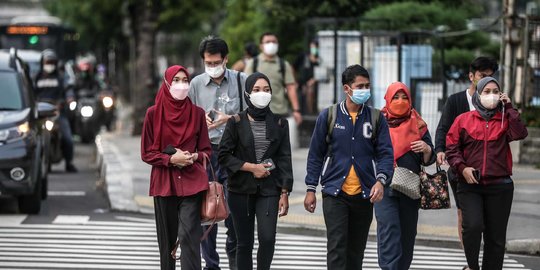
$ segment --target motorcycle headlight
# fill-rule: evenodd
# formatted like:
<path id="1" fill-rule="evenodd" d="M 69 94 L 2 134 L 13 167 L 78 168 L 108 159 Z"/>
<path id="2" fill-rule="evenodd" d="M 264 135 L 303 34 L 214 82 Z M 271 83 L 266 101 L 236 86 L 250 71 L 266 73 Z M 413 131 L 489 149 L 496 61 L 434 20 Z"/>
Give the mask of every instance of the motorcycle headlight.
<path id="1" fill-rule="evenodd" d="M 30 130 L 30 128 L 28 122 L 19 125 L 18 126 L 0 130 L 0 141 L 7 141 L 19 138 L 22 138 L 26 136 Z"/>
<path id="2" fill-rule="evenodd" d="M 105 96 L 102 100 L 103 105 L 105 108 L 109 108 L 113 106 L 114 102 L 112 98 L 113 97 Z"/>
<path id="3" fill-rule="evenodd" d="M 71 101 L 69 104 L 69 108 L 72 112 L 73 111 L 75 110 L 77 106 L 77 102 L 75 101 Z"/>
<path id="4" fill-rule="evenodd" d="M 45 128 L 49 131 L 51 131 L 52 130 L 54 126 L 54 122 L 50 120 L 46 120 L 45 124 Z"/>
<path id="5" fill-rule="evenodd" d="M 93 108 L 90 106 L 83 106 L 81 109 L 81 115 L 84 117 L 91 117 L 93 114 Z"/>

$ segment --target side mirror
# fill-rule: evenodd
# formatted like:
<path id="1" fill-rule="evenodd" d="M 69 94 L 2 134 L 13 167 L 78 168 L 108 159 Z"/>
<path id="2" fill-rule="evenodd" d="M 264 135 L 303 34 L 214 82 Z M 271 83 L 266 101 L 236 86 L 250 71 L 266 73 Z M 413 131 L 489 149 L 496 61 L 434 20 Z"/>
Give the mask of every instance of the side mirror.
<path id="1" fill-rule="evenodd" d="M 53 117 L 57 115 L 57 107 L 49 103 L 43 102 L 38 102 L 37 107 L 38 114 L 38 118 L 42 119 L 45 118 Z"/>

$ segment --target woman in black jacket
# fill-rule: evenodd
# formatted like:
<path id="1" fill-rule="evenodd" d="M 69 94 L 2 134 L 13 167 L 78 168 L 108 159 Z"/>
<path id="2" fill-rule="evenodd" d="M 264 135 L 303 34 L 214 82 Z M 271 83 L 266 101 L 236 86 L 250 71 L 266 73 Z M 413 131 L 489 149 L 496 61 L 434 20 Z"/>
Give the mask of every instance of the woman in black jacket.
<path id="1" fill-rule="evenodd" d="M 237 261 L 238 269 L 246 270 L 253 269 L 252 255 L 254 240 L 254 225 L 256 216 L 259 247 L 257 257 L 257 269 L 269 269 L 273 258 L 276 233 L 277 217 L 285 216 L 288 211 L 288 194 L 293 186 L 291 155 L 288 125 L 286 120 L 273 114 L 269 107 L 272 91 L 269 79 L 264 74 L 256 72 L 246 79 L 245 96 L 248 109 L 230 118 L 227 124 L 219 148 L 219 162 L 221 166 L 227 169 L 229 197 L 228 202 L 233 220 L 237 233 Z"/>

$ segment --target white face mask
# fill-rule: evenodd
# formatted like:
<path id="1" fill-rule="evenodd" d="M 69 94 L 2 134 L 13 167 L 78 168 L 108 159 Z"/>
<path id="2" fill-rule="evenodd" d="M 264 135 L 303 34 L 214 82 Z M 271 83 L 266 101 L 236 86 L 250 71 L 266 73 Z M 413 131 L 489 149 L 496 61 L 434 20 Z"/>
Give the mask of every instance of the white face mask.
<path id="1" fill-rule="evenodd" d="M 253 93 L 249 94 L 249 98 L 251 102 L 256 108 L 261 109 L 262 109 L 268 106 L 271 100 L 271 93 L 265 92 L 255 92 L 257 93 Z"/>
<path id="2" fill-rule="evenodd" d="M 480 101 L 483 107 L 484 107 L 487 109 L 491 110 L 496 108 L 499 102 L 499 95 L 495 94 L 488 94 L 486 95 L 480 95 Z"/>
<path id="3" fill-rule="evenodd" d="M 53 64 L 46 64 L 43 66 L 43 70 L 48 73 L 51 73 L 55 71 L 56 70 L 56 66 Z"/>
<path id="4" fill-rule="evenodd" d="M 279 47 L 278 43 L 271 42 L 269 43 L 265 43 L 263 46 L 263 50 L 264 54 L 272 56 L 276 55 L 278 51 Z"/>
<path id="5" fill-rule="evenodd" d="M 205 72 L 211 77 L 215 79 L 215 78 L 219 78 L 224 73 L 225 69 L 224 67 L 225 63 L 221 64 L 223 65 L 219 65 L 215 67 L 210 67 L 205 65 Z"/>

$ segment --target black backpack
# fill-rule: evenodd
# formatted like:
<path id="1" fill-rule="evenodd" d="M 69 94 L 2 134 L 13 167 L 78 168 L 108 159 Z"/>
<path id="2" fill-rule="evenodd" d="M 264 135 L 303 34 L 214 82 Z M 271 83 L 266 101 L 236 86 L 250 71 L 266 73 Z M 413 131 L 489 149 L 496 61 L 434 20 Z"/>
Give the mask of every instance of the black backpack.
<path id="1" fill-rule="evenodd" d="M 329 156 L 332 152 L 332 146 L 331 139 L 337 116 L 337 110 L 340 103 L 331 105 L 328 109 L 327 126 L 326 142 L 328 146 L 327 152 Z M 368 106 L 371 112 L 371 124 L 375 123 L 373 128 L 371 140 L 375 146 L 378 133 L 380 126 L 380 110 Z M 363 105 L 366 106 L 368 105 Z"/>

